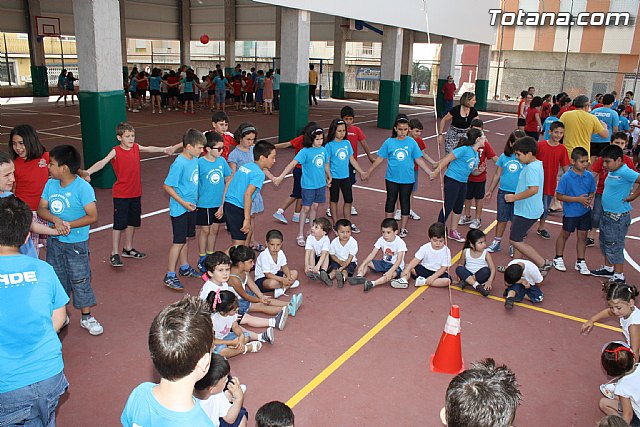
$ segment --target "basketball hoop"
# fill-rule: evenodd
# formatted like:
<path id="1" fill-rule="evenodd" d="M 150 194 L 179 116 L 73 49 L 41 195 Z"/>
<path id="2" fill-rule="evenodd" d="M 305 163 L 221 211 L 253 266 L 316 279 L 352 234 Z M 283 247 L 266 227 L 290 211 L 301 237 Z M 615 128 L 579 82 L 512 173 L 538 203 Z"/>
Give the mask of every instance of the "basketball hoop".
<path id="1" fill-rule="evenodd" d="M 45 37 L 61 37 L 60 26 L 60 19 L 55 17 L 36 16 L 35 19 L 36 23 L 36 27 L 38 39 L 40 41 Z"/>

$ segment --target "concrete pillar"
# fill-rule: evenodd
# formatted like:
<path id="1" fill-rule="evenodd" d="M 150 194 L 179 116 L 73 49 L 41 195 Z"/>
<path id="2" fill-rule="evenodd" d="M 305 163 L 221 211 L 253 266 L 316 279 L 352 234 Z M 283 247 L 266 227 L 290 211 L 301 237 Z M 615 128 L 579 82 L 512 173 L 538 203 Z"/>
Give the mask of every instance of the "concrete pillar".
<path id="1" fill-rule="evenodd" d="M 400 83 L 400 103 L 405 104 L 411 104 L 411 84 L 413 64 L 413 54 L 414 32 L 408 29 L 404 34 L 402 48 L 402 53 Z"/>
<path id="2" fill-rule="evenodd" d="M 302 129 L 308 121 L 308 100 L 309 90 L 308 77 L 310 33 L 310 12 L 296 9 L 282 8 L 282 22 L 281 26 L 282 54 L 280 63 L 281 73 L 281 94 L 279 124 L 279 141 L 288 141 L 299 135 Z"/>
<path id="3" fill-rule="evenodd" d="M 38 34 L 35 17 L 41 15 L 40 0 L 27 0 L 28 27 L 28 36 L 31 65 L 30 69 L 32 80 L 32 96 L 37 97 L 48 97 L 49 93 L 48 78 L 46 66 L 43 39 L 36 34 Z"/>
<path id="4" fill-rule="evenodd" d="M 275 49 L 277 60 L 275 68 L 280 68 L 282 53 L 282 39 L 281 35 L 282 27 L 282 8 L 279 6 L 275 6 L 276 8 L 275 34 Z"/>
<path id="5" fill-rule="evenodd" d="M 346 64 L 345 65 L 346 49 L 346 43 L 348 28 L 344 26 L 349 24 L 349 19 L 336 16 L 335 18 L 334 31 L 334 55 L 333 62 L 332 85 L 331 97 L 338 99 L 345 99 L 345 92 L 344 88 Z"/>
<path id="6" fill-rule="evenodd" d="M 225 22 L 224 20 L 225 48 L 225 74 L 232 75 L 234 70 L 235 64 L 236 21 L 236 0 L 224 0 L 224 14 Z"/>
<path id="7" fill-rule="evenodd" d="M 383 42 L 381 60 L 381 69 L 379 95 L 377 127 L 391 129 L 399 110 L 400 90 L 400 66 L 402 50 L 403 36 L 403 29 L 389 26 L 384 26 Z"/>
<path id="8" fill-rule="evenodd" d="M 122 55 L 122 65 L 123 81 L 127 81 L 129 73 L 128 66 L 127 44 L 126 33 L 126 21 L 125 0 L 119 0 L 120 24 L 121 51 Z"/>
<path id="9" fill-rule="evenodd" d="M 441 117 L 445 107 L 444 100 L 444 96 L 442 89 L 447 80 L 447 76 L 450 75 L 454 76 L 455 72 L 455 65 L 457 45 L 457 39 L 453 38 L 443 37 L 440 52 L 440 59 L 438 79 L 437 98 L 436 102 L 438 117 Z"/>
<path id="10" fill-rule="evenodd" d="M 179 30 L 180 52 L 180 60 L 182 65 L 190 66 L 190 51 L 191 31 L 190 24 L 191 26 L 190 11 L 190 0 L 178 0 L 179 6 Z"/>
<path id="11" fill-rule="evenodd" d="M 487 107 L 488 92 L 489 86 L 490 60 L 491 60 L 491 46 L 486 44 L 480 44 L 478 59 L 478 68 L 476 76 L 475 92 L 476 100 L 475 108 L 482 111 L 486 111 Z"/>
<path id="12" fill-rule="evenodd" d="M 122 60 L 120 33 L 120 13 L 118 0 L 73 0 L 73 11 L 79 68 L 82 80 L 81 89 L 79 93 L 81 126 L 85 168 L 106 156 L 113 146 L 115 139 L 115 126 L 126 119 L 126 114 L 121 74 L 122 68 Z M 116 180 L 110 165 L 92 177 L 92 185 L 101 188 L 110 188 Z"/>

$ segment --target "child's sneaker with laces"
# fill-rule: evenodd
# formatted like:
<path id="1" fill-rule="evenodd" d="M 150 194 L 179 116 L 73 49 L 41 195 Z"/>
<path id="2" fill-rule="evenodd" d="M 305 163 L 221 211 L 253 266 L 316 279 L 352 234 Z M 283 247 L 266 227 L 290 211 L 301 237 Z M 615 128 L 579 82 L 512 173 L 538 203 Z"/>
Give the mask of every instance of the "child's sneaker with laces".
<path id="1" fill-rule="evenodd" d="M 547 240 L 550 239 L 551 239 L 551 234 L 545 229 L 539 229 L 538 231 L 537 229 L 537 234 L 542 237 L 542 238 Z"/>
<path id="2" fill-rule="evenodd" d="M 481 220 L 479 219 L 472 219 L 469 225 L 470 230 L 471 229 L 479 229 L 481 226 Z"/>
<path id="3" fill-rule="evenodd" d="M 286 324 L 287 319 L 289 314 L 289 310 L 288 306 L 284 306 L 278 313 L 275 317 L 275 323 L 276 327 L 280 330 L 283 330 Z"/>
<path id="4" fill-rule="evenodd" d="M 95 336 L 103 334 L 103 328 L 101 324 L 92 315 L 86 319 L 80 322 L 81 327 L 88 330 L 90 334 Z"/>
<path id="5" fill-rule="evenodd" d="M 574 268 L 582 275 L 591 275 L 591 273 L 587 265 L 585 260 L 580 260 L 582 261 L 577 261 Z"/>
<path id="6" fill-rule="evenodd" d="M 559 271 L 564 272 L 567 270 L 562 257 L 557 257 L 553 259 L 553 265 L 555 269 Z"/>
<path id="7" fill-rule="evenodd" d="M 285 224 L 288 224 L 288 220 L 284 217 L 283 213 L 276 211 L 273 215 L 274 218 L 281 222 Z"/>
<path id="8" fill-rule="evenodd" d="M 450 230 L 448 233 L 448 238 L 457 242 L 463 243 L 465 242 L 465 238 L 460 234 L 458 230 Z"/>
<path id="9" fill-rule="evenodd" d="M 459 220 L 458 223 L 458 225 L 467 225 L 471 223 L 471 221 L 472 221 L 470 216 L 462 215 Z"/>
<path id="10" fill-rule="evenodd" d="M 416 220 L 417 221 L 421 220 L 421 217 L 415 212 L 411 209 L 409 215 L 412 220 Z"/>
<path id="11" fill-rule="evenodd" d="M 184 289 L 180 281 L 177 276 L 169 276 L 168 274 L 164 277 L 163 281 L 166 286 L 173 290 L 180 291 Z"/>
<path id="12" fill-rule="evenodd" d="M 265 342 L 270 344 L 274 344 L 275 340 L 275 336 L 274 331 L 272 327 L 268 327 L 260 336 L 259 339 L 260 342 Z"/>
<path id="13" fill-rule="evenodd" d="M 407 237 L 408 233 L 408 230 L 403 228 L 404 229 L 401 229 L 399 233 L 399 237 L 403 238 Z"/>
<path id="14" fill-rule="evenodd" d="M 593 270 L 590 271 L 591 275 L 595 276 L 600 277 L 612 278 L 614 274 L 614 270 L 609 270 L 604 266 L 600 266 L 600 268 Z"/>
<path id="15" fill-rule="evenodd" d="M 333 216 L 331 215 L 331 211 L 330 208 L 327 208 L 326 212 L 326 216 L 329 217 Z"/>
<path id="16" fill-rule="evenodd" d="M 493 241 L 489 247 L 488 246 L 487 251 L 491 253 L 500 252 L 501 250 L 501 241 L 497 240 L 493 240 Z"/>
<path id="17" fill-rule="evenodd" d="M 418 276 L 415 281 L 415 287 L 419 287 L 424 286 L 426 285 L 426 281 L 427 279 L 421 276 Z"/>
<path id="18" fill-rule="evenodd" d="M 394 218 L 396 221 L 400 221 L 401 219 L 401 210 L 396 210 L 394 214 Z"/>
<path id="19" fill-rule="evenodd" d="M 352 223 L 351 225 L 352 233 L 357 234 L 359 234 L 361 231 L 356 225 Z"/>
<path id="20" fill-rule="evenodd" d="M 406 278 L 400 277 L 401 278 L 392 279 L 390 283 L 390 284 L 393 288 L 400 289 L 404 289 L 408 288 L 408 282 Z"/>
<path id="21" fill-rule="evenodd" d="M 352 206 L 351 209 L 351 215 L 355 215 L 354 216 L 358 215 L 358 212 L 355 206 Z"/>
<path id="22" fill-rule="evenodd" d="M 180 268 L 179 271 L 179 275 L 183 277 L 200 278 L 201 278 L 202 274 L 189 265 L 186 269 Z"/>

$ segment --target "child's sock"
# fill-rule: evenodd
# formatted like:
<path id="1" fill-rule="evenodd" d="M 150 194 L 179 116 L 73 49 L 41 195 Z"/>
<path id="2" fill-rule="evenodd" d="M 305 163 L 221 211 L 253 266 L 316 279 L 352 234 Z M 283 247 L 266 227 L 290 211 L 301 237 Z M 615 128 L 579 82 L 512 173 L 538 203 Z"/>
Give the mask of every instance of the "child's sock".
<path id="1" fill-rule="evenodd" d="M 89 319 L 90 317 L 91 319 L 91 314 L 90 312 L 88 313 L 82 313 L 81 320 L 84 321 Z"/>
<path id="2" fill-rule="evenodd" d="M 180 270 L 186 270 L 190 267 L 189 264 L 185 264 L 180 266 Z"/>
<path id="3" fill-rule="evenodd" d="M 169 271 L 171 272 L 167 272 L 167 276 L 170 277 L 176 277 L 176 273 L 173 271 Z"/>
<path id="4" fill-rule="evenodd" d="M 472 285 L 475 290 L 480 284 L 480 283 L 476 281 L 473 285 Z"/>
<path id="5" fill-rule="evenodd" d="M 503 237 L 494 237 L 494 240 L 498 242 L 501 242 L 502 238 Z"/>
<path id="6" fill-rule="evenodd" d="M 583 262 L 586 260 L 583 258 L 577 258 L 577 262 Z"/>
<path id="7" fill-rule="evenodd" d="M 298 212 L 294 212 L 293 216 L 294 220 L 295 222 L 295 220 L 300 218 L 300 213 Z"/>
<path id="8" fill-rule="evenodd" d="M 276 325 L 276 321 L 275 317 L 268 319 L 268 323 L 269 327 L 275 327 Z"/>
<path id="9" fill-rule="evenodd" d="M 624 274 L 622 273 L 614 273 L 613 278 L 615 280 L 619 280 L 624 281 L 625 279 Z"/>
<path id="10" fill-rule="evenodd" d="M 603 266 L 604 269 L 609 272 L 613 272 L 614 270 L 613 266 L 605 266 L 607 265 Z"/>
<path id="11" fill-rule="evenodd" d="M 281 214 L 285 213 L 283 212 L 285 211 L 281 208 L 278 208 L 276 212 L 276 213 Z"/>
<path id="12" fill-rule="evenodd" d="M 215 253 L 212 251 L 206 251 L 206 254 L 209 255 Z"/>
<path id="13" fill-rule="evenodd" d="M 278 288 L 274 290 L 274 296 L 275 298 L 279 298 L 280 296 L 284 295 L 285 292 L 284 291 L 282 288 Z"/>

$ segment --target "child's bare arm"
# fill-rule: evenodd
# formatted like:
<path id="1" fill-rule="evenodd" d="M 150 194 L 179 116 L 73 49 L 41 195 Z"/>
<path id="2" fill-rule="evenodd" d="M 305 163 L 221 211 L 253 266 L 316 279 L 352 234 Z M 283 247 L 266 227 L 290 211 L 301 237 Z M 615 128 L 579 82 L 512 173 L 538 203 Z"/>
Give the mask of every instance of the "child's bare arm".
<path id="1" fill-rule="evenodd" d="M 632 351 L 637 362 L 640 350 L 640 325 L 636 324 L 629 325 L 630 344 Z"/>
<path id="2" fill-rule="evenodd" d="M 588 334 L 592 329 L 595 323 L 605 319 L 613 316 L 612 310 L 608 308 L 599 312 L 588 320 L 587 322 L 583 323 L 581 328 L 581 332 Z"/>
<path id="3" fill-rule="evenodd" d="M 232 286 L 232 287 L 240 297 L 252 303 L 256 303 L 260 302 L 260 299 L 247 293 L 239 279 L 235 278 L 236 277 L 232 277 L 228 280 L 228 284 Z"/>
<path id="4" fill-rule="evenodd" d="M 174 188 L 166 184 L 162 184 L 164 189 L 169 195 L 171 197 L 175 200 L 186 209 L 189 211 L 193 211 L 196 209 L 196 205 L 192 203 L 188 203 L 183 200 L 177 193 Z"/>
<path id="5" fill-rule="evenodd" d="M 352 262 L 352 261 L 354 257 L 352 254 L 349 254 L 348 258 L 344 261 L 339 261 L 341 260 L 336 261 L 342 266 L 338 269 L 342 271 Z"/>
<path id="6" fill-rule="evenodd" d="M 172 154 L 175 150 L 172 149 L 172 146 L 165 147 L 153 146 L 146 146 L 138 145 L 139 149 L 140 152 L 149 153 L 157 153 Z"/>
<path id="7" fill-rule="evenodd" d="M 374 248 L 371 252 L 365 259 L 360 266 L 358 270 L 358 275 L 364 275 L 364 271 L 365 272 L 368 265 L 375 257 L 380 249 L 374 247 Z M 380 158 L 379 156 L 378 159 Z"/>
<path id="8" fill-rule="evenodd" d="M 98 216 L 97 208 L 95 202 L 91 202 L 84 206 L 85 216 L 79 218 L 73 221 L 69 221 L 69 227 L 73 229 L 73 228 L 77 228 L 82 227 L 93 224 L 97 222 Z"/>
<path id="9" fill-rule="evenodd" d="M 274 184 L 279 185 L 279 184 L 284 178 L 288 173 L 292 171 L 294 167 L 298 164 L 298 161 L 294 159 L 287 165 L 279 176 L 274 180 Z"/>
<path id="10" fill-rule="evenodd" d="M 281 149 L 291 147 L 291 142 L 289 141 L 287 142 L 283 142 L 274 144 L 275 148 L 277 149 Z"/>
<path id="11" fill-rule="evenodd" d="M 505 200 L 509 203 L 514 202 L 519 200 L 523 200 L 533 196 L 537 194 L 538 192 L 539 187 L 537 186 L 529 186 L 527 189 L 519 193 L 515 194 L 506 194 L 505 196 Z"/>
<path id="12" fill-rule="evenodd" d="M 85 171 L 81 170 L 78 171 L 78 175 L 89 182 L 90 182 L 90 176 L 95 173 L 103 169 L 116 155 L 115 149 L 111 149 L 109 153 L 104 158 L 93 164 L 90 168 Z"/>
<path id="13" fill-rule="evenodd" d="M 322 265 L 329 255 L 328 251 L 324 250 L 323 250 L 319 258 L 318 263 L 316 263 L 316 268 L 319 270 Z"/>
<path id="14" fill-rule="evenodd" d="M 495 274 L 496 270 L 495 265 L 489 252 L 487 252 L 486 255 L 486 259 L 488 266 L 490 270 L 490 276 L 484 286 L 487 290 L 491 290 L 492 288 L 492 284 L 495 277 Z"/>
<path id="15" fill-rule="evenodd" d="M 359 143 L 365 152 L 369 161 L 372 163 L 376 160 L 375 159 L 372 154 L 367 142 L 366 143 L 366 139 L 363 139 L 359 141 Z"/>
<path id="16" fill-rule="evenodd" d="M 405 252 L 407 251 L 398 251 L 397 259 L 396 260 L 392 267 L 383 275 L 385 276 L 389 275 L 389 280 L 393 279 L 397 270 L 398 270 L 404 258 Z"/>
<path id="17" fill-rule="evenodd" d="M 499 166 L 497 166 L 491 182 L 485 195 L 486 200 L 487 199 L 491 199 L 493 192 L 499 183 L 503 168 Z"/>
<path id="18" fill-rule="evenodd" d="M 417 258 L 414 257 L 409 263 L 405 264 L 405 267 L 402 273 L 402 277 L 406 278 L 407 279 L 410 277 L 412 269 L 413 269 L 419 264 L 421 260 Z"/>

